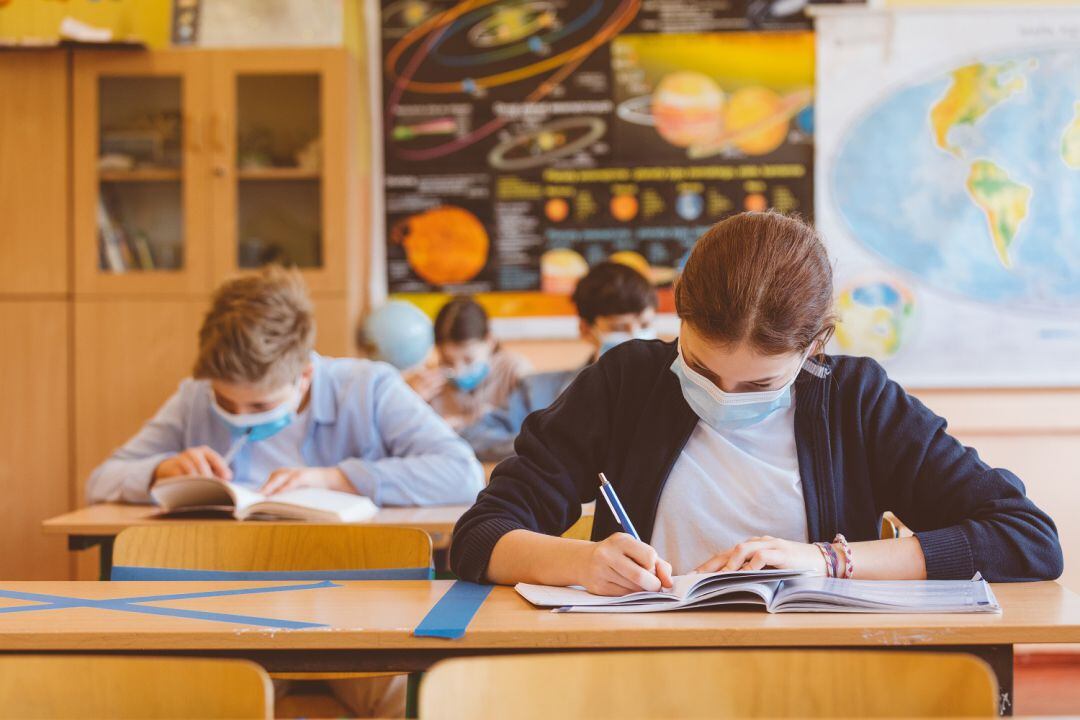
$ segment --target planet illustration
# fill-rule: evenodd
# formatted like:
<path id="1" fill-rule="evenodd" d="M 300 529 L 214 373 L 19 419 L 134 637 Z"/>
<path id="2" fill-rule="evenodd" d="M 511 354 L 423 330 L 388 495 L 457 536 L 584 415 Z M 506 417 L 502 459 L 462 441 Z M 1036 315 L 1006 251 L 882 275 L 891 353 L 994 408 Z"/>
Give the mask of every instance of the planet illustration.
<path id="1" fill-rule="evenodd" d="M 489 48 L 523 40 L 540 32 L 555 27 L 558 23 L 555 6 L 550 2 L 524 2 L 526 3 L 498 5 L 492 13 L 469 29 L 468 38 L 473 47 Z"/>
<path id="2" fill-rule="evenodd" d="M 750 86 L 739 88 L 728 94 L 714 81 L 702 73 L 690 71 L 680 71 L 663 76 L 652 94 L 623 100 L 616 108 L 616 116 L 623 121 L 639 125 L 655 127 L 660 137 L 675 147 L 686 148 L 689 159 L 701 159 L 723 153 L 753 156 L 768 154 L 782 145 L 791 130 L 792 120 L 810 107 L 811 113 L 809 120 L 802 116 L 799 129 L 808 134 L 812 131 L 812 90 L 806 87 L 783 94 L 773 89 L 761 86 Z"/>
<path id="3" fill-rule="evenodd" d="M 883 361 L 893 357 L 901 350 L 912 330 L 916 307 L 915 295 L 902 283 L 892 276 L 871 276 L 853 282 L 842 289 L 836 300 L 836 308 L 840 317 L 835 334 L 835 341 L 842 351 L 849 354 L 867 356 Z"/>
<path id="4" fill-rule="evenodd" d="M 759 193 L 753 193 L 746 196 L 744 200 L 744 207 L 746 211 L 753 212 L 764 212 L 768 207 L 768 202 L 765 196 Z"/>
<path id="5" fill-rule="evenodd" d="M 683 220 L 695 220 L 701 215 L 704 209 L 704 200 L 701 195 L 695 192 L 683 192 L 678 195 L 675 205 L 676 212 Z"/>
<path id="6" fill-rule="evenodd" d="M 410 217 L 396 225 L 391 232 L 391 239 L 404 247 L 409 265 L 420 278 L 434 285 L 456 284 L 470 281 L 483 269 L 487 262 L 490 243 L 486 229 L 476 216 L 462 208 L 448 205 L 436 207 Z"/>
<path id="7" fill-rule="evenodd" d="M 722 112 L 724 104 L 724 94 L 715 81 L 703 73 L 692 71 L 678 71 L 664 76 L 657 86 L 651 98 L 652 118 L 658 132 L 664 140 L 677 147 L 687 147 L 707 142 L 713 138 L 722 122 Z"/>
<path id="8" fill-rule="evenodd" d="M 623 222 L 627 222 L 633 219 L 637 214 L 639 207 L 638 199 L 635 196 L 627 194 L 618 194 L 613 196 L 610 202 L 610 210 L 612 215 L 615 219 Z"/>
<path id="9" fill-rule="evenodd" d="M 569 204 L 564 198 L 552 198 L 545 203 L 544 210 L 546 217 L 553 222 L 560 222 L 566 219 L 569 213 Z"/>
<path id="10" fill-rule="evenodd" d="M 544 252 L 540 259 L 541 285 L 541 292 L 568 296 L 572 294 L 579 279 L 588 273 L 589 266 L 583 256 L 568 248 L 557 248 Z"/>
<path id="11" fill-rule="evenodd" d="M 613 262 L 625 265 L 636 270 L 654 285 L 664 285 L 673 282 L 676 275 L 674 268 L 656 267 L 652 266 L 643 255 L 634 251 L 619 251 L 612 254 L 608 259 Z"/>
<path id="12" fill-rule="evenodd" d="M 559 119 L 523 133 L 512 135 L 495 146 L 488 155 L 488 162 L 491 167 L 501 170 L 516 171 L 547 165 L 557 159 L 571 155 L 585 149 L 603 136 L 606 129 L 605 121 L 594 117 L 583 116 Z"/>

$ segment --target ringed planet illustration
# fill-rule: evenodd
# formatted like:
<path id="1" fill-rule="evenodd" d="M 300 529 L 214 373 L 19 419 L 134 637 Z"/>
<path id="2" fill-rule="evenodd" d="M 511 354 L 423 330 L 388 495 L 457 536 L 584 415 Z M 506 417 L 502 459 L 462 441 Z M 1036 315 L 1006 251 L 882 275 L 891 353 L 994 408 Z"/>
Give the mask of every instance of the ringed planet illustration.
<path id="1" fill-rule="evenodd" d="M 553 121 L 531 131 L 511 137 L 495 146 L 488 155 L 488 162 L 491 167 L 501 170 L 516 171 L 547 165 L 560 158 L 572 155 L 587 148 L 602 137 L 607 127 L 601 119 L 593 117 L 571 117 Z"/>
<path id="2" fill-rule="evenodd" d="M 677 71 L 664 76 L 651 94 L 623 100 L 617 107 L 616 114 L 619 119 L 633 124 L 654 127 L 661 138 L 675 147 L 686 148 L 690 159 L 704 158 L 723 153 L 737 153 L 745 155 L 762 155 L 772 152 L 782 145 L 791 129 L 792 120 L 812 106 L 812 91 L 808 88 L 802 88 L 783 94 L 765 86 L 745 86 L 727 94 L 711 77 L 696 71 Z M 806 131 L 804 114 L 799 128 Z"/>

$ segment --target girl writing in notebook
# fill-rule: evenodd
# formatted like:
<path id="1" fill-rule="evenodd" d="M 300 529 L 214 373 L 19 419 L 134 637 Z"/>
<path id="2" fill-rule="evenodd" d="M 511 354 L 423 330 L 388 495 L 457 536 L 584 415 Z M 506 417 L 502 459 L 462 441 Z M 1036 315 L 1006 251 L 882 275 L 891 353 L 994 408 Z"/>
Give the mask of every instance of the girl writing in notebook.
<path id="1" fill-rule="evenodd" d="M 620 344 L 582 372 L 552 407 L 528 416 L 516 445 L 517 455 L 497 466 L 489 485 L 454 530 L 451 558 L 453 570 L 466 581 L 583 586 L 594 593 L 614 595 L 669 586 L 672 574 L 771 567 L 870 579 L 971 578 L 977 571 L 990 581 L 1052 579 L 1062 572 L 1062 555 L 1053 521 L 1026 497 L 1022 482 L 1008 470 L 992 468 L 946 433 L 946 423 L 891 380 L 873 359 L 825 355 L 822 351 L 834 328 L 832 270 L 823 243 L 812 227 L 775 213 L 743 213 L 716 224 L 699 239 L 674 290 L 681 331 L 676 342 L 637 340 Z M 605 503 L 598 501 L 591 542 L 558 537 L 578 519 L 581 503 L 597 499 L 599 473 L 604 471 L 641 539 L 625 534 Z M 877 541 L 879 516 L 888 509 L 914 530 L 914 537 Z"/>

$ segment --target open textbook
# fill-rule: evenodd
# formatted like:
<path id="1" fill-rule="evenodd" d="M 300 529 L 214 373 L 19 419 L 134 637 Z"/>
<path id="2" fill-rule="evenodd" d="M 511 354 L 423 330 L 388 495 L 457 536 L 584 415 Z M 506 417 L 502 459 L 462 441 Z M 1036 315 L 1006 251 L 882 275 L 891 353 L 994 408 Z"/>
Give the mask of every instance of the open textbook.
<path id="1" fill-rule="evenodd" d="M 619 597 L 596 596 L 578 587 L 553 587 L 520 583 L 516 587 L 517 592 L 534 605 L 555 608 L 557 612 L 627 613 L 664 611 L 714 606 L 748 604 L 762 606 L 770 612 L 960 613 L 995 613 L 1001 610 L 989 586 L 983 579 L 965 580 L 890 581 L 834 579 L 797 571 L 761 570 L 682 575 L 673 577 L 673 588 L 666 592 L 638 592 Z"/>
<path id="2" fill-rule="evenodd" d="M 319 488 L 301 488 L 268 496 L 230 482 L 199 476 L 180 476 L 158 480 L 149 492 L 156 503 L 168 514 L 219 512 L 230 512 L 237 520 L 258 519 L 279 519 L 318 522 L 360 522 L 370 519 L 378 509 L 368 497 Z"/>

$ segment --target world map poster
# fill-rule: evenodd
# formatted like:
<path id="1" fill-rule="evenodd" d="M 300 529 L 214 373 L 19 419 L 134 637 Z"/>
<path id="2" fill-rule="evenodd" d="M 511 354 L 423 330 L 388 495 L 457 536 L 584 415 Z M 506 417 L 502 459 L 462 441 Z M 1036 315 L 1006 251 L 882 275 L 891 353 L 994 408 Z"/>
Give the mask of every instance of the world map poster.
<path id="1" fill-rule="evenodd" d="M 824 9 L 817 20 L 816 223 L 826 239 L 836 265 L 840 322 L 831 350 L 878 357 L 897 380 L 914 387 L 1072 386 L 1080 382 L 1080 10 L 1073 8 L 982 9 L 882 11 Z"/>
<path id="2" fill-rule="evenodd" d="M 737 211 L 770 207 L 812 215 L 814 42 L 803 2 L 788 0 L 476 0 L 457 2 L 383 0 L 378 28 L 382 90 L 383 211 L 387 290 L 432 313 L 450 293 L 473 293 L 496 318 L 573 317 L 569 294 L 591 265 L 609 259 L 636 267 L 658 286 L 662 312 L 672 312 L 671 284 L 695 239 L 714 221 Z M 515 334 L 530 324 L 514 322 L 500 330 L 504 336 Z"/>

